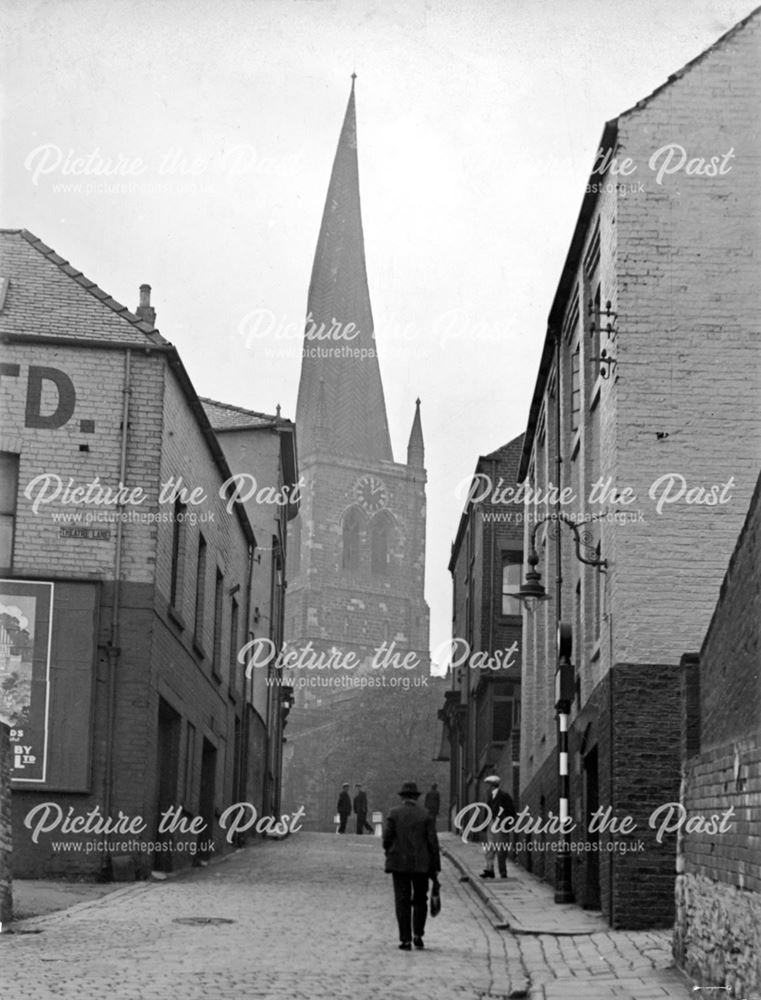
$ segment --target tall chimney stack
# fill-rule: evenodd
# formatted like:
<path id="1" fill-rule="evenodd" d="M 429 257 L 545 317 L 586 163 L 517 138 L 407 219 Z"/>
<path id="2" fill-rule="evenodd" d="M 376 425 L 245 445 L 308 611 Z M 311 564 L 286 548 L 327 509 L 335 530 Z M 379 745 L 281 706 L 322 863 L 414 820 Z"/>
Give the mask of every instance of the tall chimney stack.
<path id="1" fill-rule="evenodd" d="M 150 305 L 151 286 L 143 283 L 140 287 L 140 302 L 136 310 L 136 314 L 139 319 L 147 323 L 152 327 L 155 325 L 156 312 Z"/>

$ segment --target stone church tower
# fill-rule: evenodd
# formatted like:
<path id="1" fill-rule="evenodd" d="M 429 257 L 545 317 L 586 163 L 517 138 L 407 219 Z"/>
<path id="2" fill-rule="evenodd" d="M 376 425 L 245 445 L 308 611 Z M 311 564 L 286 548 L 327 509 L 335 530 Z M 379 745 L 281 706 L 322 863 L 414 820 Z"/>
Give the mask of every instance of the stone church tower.
<path id="1" fill-rule="evenodd" d="M 426 471 L 419 399 L 416 403 L 405 464 L 393 460 L 367 280 L 359 191 L 354 79 L 335 157 L 311 275 L 296 417 L 300 469 L 304 483 L 299 517 L 291 524 L 285 630 L 288 646 L 294 653 L 307 649 L 326 658 L 353 655 L 354 668 L 294 669 L 288 675 L 295 688 L 295 704 L 288 721 L 284 781 L 289 801 L 307 806 L 307 827 L 330 829 L 337 793 L 342 780 L 363 781 L 336 749 L 335 736 L 359 696 L 370 698 L 372 690 L 351 685 L 352 678 L 400 675 L 408 671 L 373 668 L 385 655 L 416 653 L 419 672 L 429 670 L 429 612 L 424 597 Z"/>

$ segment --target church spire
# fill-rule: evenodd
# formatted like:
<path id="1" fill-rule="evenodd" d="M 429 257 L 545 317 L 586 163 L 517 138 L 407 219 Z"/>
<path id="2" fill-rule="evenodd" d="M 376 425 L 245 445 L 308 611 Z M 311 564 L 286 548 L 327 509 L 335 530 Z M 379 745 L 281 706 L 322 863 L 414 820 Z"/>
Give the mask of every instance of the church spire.
<path id="1" fill-rule="evenodd" d="M 420 399 L 416 399 L 416 408 L 408 444 L 407 453 L 407 466 L 424 468 L 424 446 L 420 410 Z"/>
<path id="2" fill-rule="evenodd" d="M 376 347 L 366 271 L 359 191 L 354 84 L 356 74 L 352 74 L 351 91 L 335 157 L 311 275 L 296 417 L 300 455 L 305 458 L 321 446 L 338 455 L 351 455 L 372 461 L 393 459 Z M 321 428 L 327 422 L 327 435 Z M 327 399 L 327 421 L 324 410 Z"/>

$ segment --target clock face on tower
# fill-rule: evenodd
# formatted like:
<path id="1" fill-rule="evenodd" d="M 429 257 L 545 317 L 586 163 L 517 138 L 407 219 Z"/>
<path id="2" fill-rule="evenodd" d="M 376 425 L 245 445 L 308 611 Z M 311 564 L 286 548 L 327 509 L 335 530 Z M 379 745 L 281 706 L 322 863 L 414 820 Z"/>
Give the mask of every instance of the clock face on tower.
<path id="1" fill-rule="evenodd" d="M 369 474 L 361 477 L 356 481 L 353 490 L 354 495 L 361 507 L 369 514 L 373 514 L 387 506 L 389 501 L 389 492 L 383 481 L 377 476 Z"/>

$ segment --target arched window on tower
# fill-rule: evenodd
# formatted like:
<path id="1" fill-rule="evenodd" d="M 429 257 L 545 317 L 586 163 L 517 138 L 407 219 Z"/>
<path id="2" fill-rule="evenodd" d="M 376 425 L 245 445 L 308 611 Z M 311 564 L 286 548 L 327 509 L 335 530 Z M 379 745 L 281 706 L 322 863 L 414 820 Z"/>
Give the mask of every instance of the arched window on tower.
<path id="1" fill-rule="evenodd" d="M 360 563 L 360 516 L 357 508 L 350 508 L 346 513 L 343 520 L 343 537 L 342 566 L 343 570 L 358 571 Z"/>
<path id="2" fill-rule="evenodd" d="M 387 575 L 389 571 L 389 554 L 391 535 L 391 526 L 388 516 L 384 513 L 380 513 L 373 519 L 371 529 L 371 574 L 376 575 Z"/>

